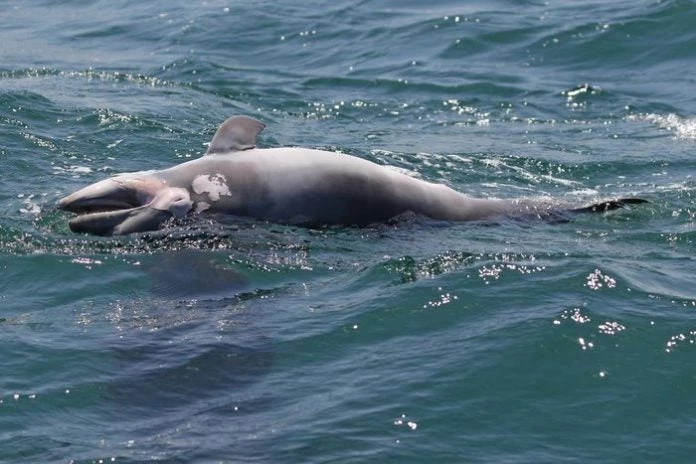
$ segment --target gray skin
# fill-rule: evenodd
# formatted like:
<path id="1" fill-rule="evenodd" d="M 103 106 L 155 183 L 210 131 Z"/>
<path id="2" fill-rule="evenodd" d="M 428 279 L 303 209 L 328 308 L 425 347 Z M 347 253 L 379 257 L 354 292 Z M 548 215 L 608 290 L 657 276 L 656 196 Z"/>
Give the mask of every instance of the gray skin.
<path id="1" fill-rule="evenodd" d="M 436 220 L 455 221 L 487 221 L 502 217 L 529 217 L 552 218 L 559 212 L 588 212 L 613 209 L 644 200 L 630 199 L 612 201 L 575 209 L 565 209 L 548 201 L 483 199 L 468 197 L 444 185 L 423 181 L 366 160 L 345 154 L 295 147 L 260 149 L 255 147 L 257 136 L 265 126 L 260 122 L 247 116 L 234 116 L 225 121 L 218 129 L 204 157 L 163 170 L 122 174 L 90 185 L 60 200 L 58 208 L 79 214 L 68 223 L 72 231 L 102 235 L 118 235 L 155 230 L 170 218 L 208 212 L 235 215 L 288 224 L 315 225 L 366 225 L 385 221 L 408 212 L 419 214 Z"/>

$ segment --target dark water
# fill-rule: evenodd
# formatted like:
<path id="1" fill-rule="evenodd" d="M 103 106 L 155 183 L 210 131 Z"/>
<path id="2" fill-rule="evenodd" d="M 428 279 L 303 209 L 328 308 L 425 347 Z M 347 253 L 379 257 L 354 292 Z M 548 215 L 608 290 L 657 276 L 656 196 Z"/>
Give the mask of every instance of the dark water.
<path id="1" fill-rule="evenodd" d="M 391 1 L 227 2 L 5 2 L 0 12 L 0 462 L 64 462 L 691 462 L 695 451 L 696 377 L 695 197 L 696 187 L 696 4 L 690 1 L 430 2 Z M 442 225 L 416 219 L 374 228 L 310 230 L 249 221 L 194 220 L 161 233 L 117 239 L 73 235 L 67 228 L 68 215 L 54 210 L 57 198 L 113 173 L 166 167 L 201 154 L 219 123 L 232 114 L 249 114 L 267 123 L 261 146 L 297 145 L 338 150 L 403 169 L 475 196 L 520 197 L 548 196 L 580 204 L 622 196 L 641 196 L 651 204 L 604 216 L 586 216 L 565 224 Z"/>

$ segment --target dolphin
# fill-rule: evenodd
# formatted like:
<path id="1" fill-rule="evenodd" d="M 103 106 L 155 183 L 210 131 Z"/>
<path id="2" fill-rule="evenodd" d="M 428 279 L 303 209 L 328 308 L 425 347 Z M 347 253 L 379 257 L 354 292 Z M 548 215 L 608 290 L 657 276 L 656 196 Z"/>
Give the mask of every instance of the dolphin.
<path id="1" fill-rule="evenodd" d="M 579 208 L 563 207 L 554 202 L 526 199 L 485 199 L 469 197 L 447 186 L 418 179 L 358 157 L 345 154 L 298 147 L 256 148 L 256 138 L 266 125 L 249 116 L 232 116 L 219 126 L 204 156 L 166 169 L 120 174 L 88 186 L 59 200 L 57 208 L 78 214 L 68 222 L 72 232 L 102 235 L 121 235 L 158 229 L 170 218 L 182 218 L 191 214 L 221 213 L 287 224 L 308 225 L 347 225 L 362 226 L 386 221 L 409 212 L 436 220 L 451 221 L 490 221 L 500 217 L 558 219 L 570 214 L 610 210 L 645 201 L 637 198 L 614 200 Z"/>

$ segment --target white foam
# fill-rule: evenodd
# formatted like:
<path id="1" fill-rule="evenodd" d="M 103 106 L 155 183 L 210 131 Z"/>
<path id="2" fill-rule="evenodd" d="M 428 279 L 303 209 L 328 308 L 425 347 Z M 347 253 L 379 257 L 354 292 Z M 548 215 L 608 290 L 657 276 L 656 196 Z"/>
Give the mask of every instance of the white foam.
<path id="1" fill-rule="evenodd" d="M 24 199 L 22 201 L 23 207 L 19 209 L 20 213 L 33 216 L 37 216 L 41 214 L 42 210 L 38 203 L 34 202 L 34 195 L 32 194 L 28 195 L 26 198 L 22 193 L 17 196 Z"/>
<path id="2" fill-rule="evenodd" d="M 53 170 L 57 172 L 66 172 L 76 174 L 87 174 L 92 172 L 93 170 L 86 166 L 72 165 L 67 167 L 53 166 Z"/>
<path id="3" fill-rule="evenodd" d="M 696 117 L 688 118 L 684 118 L 672 113 L 666 115 L 662 115 L 653 113 L 633 115 L 628 117 L 628 120 L 643 120 L 654 124 L 673 133 L 678 139 L 696 139 Z"/>

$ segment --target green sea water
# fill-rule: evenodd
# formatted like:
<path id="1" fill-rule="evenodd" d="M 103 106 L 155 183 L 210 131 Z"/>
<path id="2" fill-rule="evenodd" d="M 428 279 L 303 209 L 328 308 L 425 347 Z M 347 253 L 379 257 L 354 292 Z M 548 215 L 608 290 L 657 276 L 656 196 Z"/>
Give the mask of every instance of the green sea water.
<path id="1" fill-rule="evenodd" d="M 696 353 L 696 178 L 696 4 L 690 1 L 486 1 L 131 2 L 75 1 L 61 3 L 31 0 L 0 5 L 0 463 L 399 462 L 691 462 L 696 451 L 696 371 L 691 362 Z M 219 123 L 232 114 L 250 114 L 268 125 L 258 140 L 261 147 L 296 145 L 349 153 L 479 197 L 547 197 L 580 205 L 634 195 L 651 203 L 604 215 L 587 215 L 565 223 L 448 224 L 413 217 L 375 227 L 308 229 L 235 218 L 191 218 L 154 233 L 115 238 L 75 235 L 66 227 L 70 214 L 55 210 L 57 198 L 118 172 L 164 168 L 201 155 Z"/>

